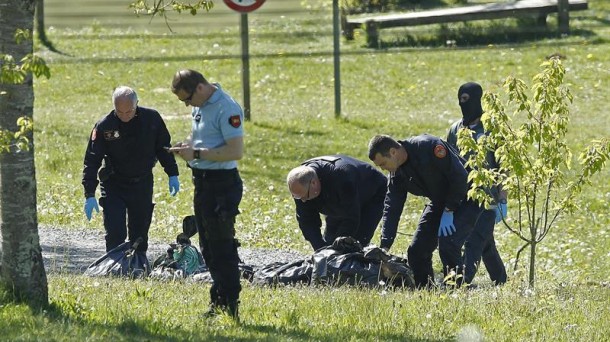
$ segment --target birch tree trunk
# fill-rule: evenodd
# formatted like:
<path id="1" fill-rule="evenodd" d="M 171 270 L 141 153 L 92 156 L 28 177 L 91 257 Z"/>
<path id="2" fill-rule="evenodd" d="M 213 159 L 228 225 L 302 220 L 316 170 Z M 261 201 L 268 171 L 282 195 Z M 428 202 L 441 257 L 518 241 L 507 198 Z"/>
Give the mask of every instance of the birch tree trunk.
<path id="1" fill-rule="evenodd" d="M 18 151 L 13 147 L 9 153 L 0 153 L 0 231 L 2 240 L 1 283 L 20 300 L 32 306 L 44 306 L 48 304 L 48 288 L 39 239 L 36 206 L 36 183 L 34 157 L 34 142 L 32 133 L 29 151 Z M 33 52 L 32 38 L 17 44 L 14 38 L 16 29 L 33 30 L 35 0 L 0 0 L 0 53 L 12 55 L 17 63 L 25 56 Z M 17 127 L 16 122 L 19 117 L 26 116 L 33 117 L 34 90 L 32 73 L 28 73 L 23 84 L 0 84 L 0 128 L 15 131 Z"/>

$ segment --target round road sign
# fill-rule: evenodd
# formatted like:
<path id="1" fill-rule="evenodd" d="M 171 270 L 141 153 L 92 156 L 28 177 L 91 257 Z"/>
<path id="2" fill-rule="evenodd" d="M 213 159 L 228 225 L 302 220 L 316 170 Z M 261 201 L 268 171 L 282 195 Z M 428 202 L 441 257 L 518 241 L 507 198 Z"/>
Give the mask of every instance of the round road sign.
<path id="1" fill-rule="evenodd" d="M 234 10 L 242 13 L 251 12 L 257 9 L 262 6 L 265 0 L 224 0 L 224 3 L 229 7 Z"/>

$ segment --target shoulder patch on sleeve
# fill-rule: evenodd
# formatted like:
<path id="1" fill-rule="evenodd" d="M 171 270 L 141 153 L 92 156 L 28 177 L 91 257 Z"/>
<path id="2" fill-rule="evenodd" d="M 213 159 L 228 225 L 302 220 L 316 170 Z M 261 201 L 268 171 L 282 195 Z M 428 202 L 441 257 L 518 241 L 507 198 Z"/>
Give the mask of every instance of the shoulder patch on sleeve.
<path id="1" fill-rule="evenodd" d="M 441 144 L 439 144 L 434 147 L 434 155 L 438 158 L 442 158 L 446 157 L 447 153 L 446 147 Z"/>
<path id="2" fill-rule="evenodd" d="M 232 127 L 237 128 L 241 126 L 241 119 L 240 115 L 231 115 L 229 119 L 229 123 Z"/>
<path id="3" fill-rule="evenodd" d="M 91 141 L 95 141 L 96 139 L 97 134 L 97 130 L 98 129 L 94 128 L 91 134 Z"/>

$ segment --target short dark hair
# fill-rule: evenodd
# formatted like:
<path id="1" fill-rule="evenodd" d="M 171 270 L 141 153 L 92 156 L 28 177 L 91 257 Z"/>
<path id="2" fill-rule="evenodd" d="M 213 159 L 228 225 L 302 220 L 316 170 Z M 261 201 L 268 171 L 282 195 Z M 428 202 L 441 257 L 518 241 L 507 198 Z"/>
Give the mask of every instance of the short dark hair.
<path id="1" fill-rule="evenodd" d="M 380 154 L 385 157 L 389 157 L 389 150 L 392 148 L 399 148 L 402 146 L 395 140 L 387 135 L 376 135 L 370 140 L 369 145 L 369 160 L 374 161 L 376 155 Z"/>
<path id="2" fill-rule="evenodd" d="M 172 89 L 171 89 L 174 94 L 178 93 L 181 89 L 188 93 L 194 92 L 197 87 L 200 83 L 204 84 L 208 84 L 208 82 L 202 74 L 194 70 L 188 69 L 180 70 L 174 75 L 172 83 Z"/>

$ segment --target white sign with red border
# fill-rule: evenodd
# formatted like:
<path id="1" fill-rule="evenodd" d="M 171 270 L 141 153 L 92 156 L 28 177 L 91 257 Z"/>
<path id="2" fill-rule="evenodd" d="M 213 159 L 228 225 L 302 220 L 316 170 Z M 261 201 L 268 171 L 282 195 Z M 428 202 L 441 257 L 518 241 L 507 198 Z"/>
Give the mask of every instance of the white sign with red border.
<path id="1" fill-rule="evenodd" d="M 243 13 L 251 12 L 257 9 L 262 6 L 265 0 L 224 0 L 224 3 L 230 8 L 236 11 Z"/>

